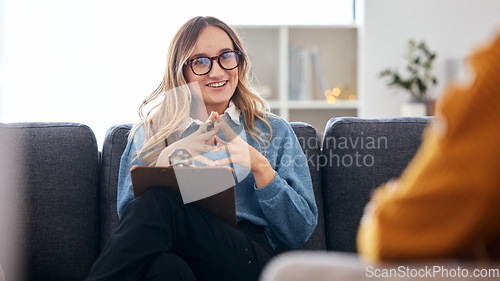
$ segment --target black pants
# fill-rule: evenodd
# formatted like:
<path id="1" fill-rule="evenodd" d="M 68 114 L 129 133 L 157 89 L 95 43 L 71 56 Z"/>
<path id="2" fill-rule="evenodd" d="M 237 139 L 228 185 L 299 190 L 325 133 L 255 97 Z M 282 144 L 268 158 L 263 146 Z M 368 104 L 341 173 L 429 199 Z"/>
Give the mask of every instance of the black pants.
<path id="1" fill-rule="evenodd" d="M 264 266 L 275 254 L 261 228 L 256 227 L 249 223 L 240 223 L 238 230 L 193 204 L 184 204 L 180 196 L 161 187 L 153 187 L 139 197 L 131 201 L 125 210 L 118 226 L 111 236 L 99 258 L 93 265 L 87 280 L 243 280 L 257 280 Z"/>

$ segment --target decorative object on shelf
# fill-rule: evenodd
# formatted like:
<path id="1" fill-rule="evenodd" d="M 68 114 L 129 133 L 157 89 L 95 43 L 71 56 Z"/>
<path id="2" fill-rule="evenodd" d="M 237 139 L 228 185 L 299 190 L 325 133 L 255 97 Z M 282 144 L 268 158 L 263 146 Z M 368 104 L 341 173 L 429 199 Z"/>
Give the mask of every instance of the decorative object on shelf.
<path id="1" fill-rule="evenodd" d="M 411 101 L 402 104 L 400 110 L 400 115 L 406 117 L 421 117 L 429 115 L 427 107 L 428 107 L 426 103 L 424 102 Z"/>
<path id="2" fill-rule="evenodd" d="M 328 88 L 328 83 L 324 72 L 319 49 L 316 47 L 304 47 L 302 46 L 298 47 L 291 44 L 289 46 L 289 66 L 290 64 L 289 83 L 289 100 L 316 100 L 320 99 L 320 95 Z"/>
<path id="3" fill-rule="evenodd" d="M 432 73 L 434 61 L 438 55 L 434 52 L 430 51 L 424 41 L 417 42 L 413 39 L 409 39 L 407 53 L 404 58 L 407 62 L 406 69 L 409 74 L 408 78 L 404 78 L 397 70 L 394 71 L 389 68 L 380 72 L 380 77 L 389 77 L 390 79 L 387 84 L 389 86 L 405 90 L 410 94 L 411 98 L 410 103 L 402 105 L 401 114 L 404 116 L 424 116 L 429 114 L 429 104 L 431 100 L 430 93 L 430 88 L 438 83 L 436 76 Z"/>

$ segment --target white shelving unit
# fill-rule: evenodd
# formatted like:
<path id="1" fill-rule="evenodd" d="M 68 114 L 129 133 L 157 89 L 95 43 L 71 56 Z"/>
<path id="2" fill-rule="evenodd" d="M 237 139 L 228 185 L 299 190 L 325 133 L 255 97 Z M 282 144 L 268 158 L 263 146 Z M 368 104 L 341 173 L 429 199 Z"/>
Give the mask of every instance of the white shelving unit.
<path id="1" fill-rule="evenodd" d="M 289 121 L 299 121 L 306 122 L 314 126 L 321 133 L 326 123 L 331 117 L 344 116 L 356 116 L 358 107 L 356 98 L 357 86 L 357 29 L 356 25 L 328 26 L 236 26 L 242 37 L 248 54 L 252 63 L 254 84 L 270 104 L 272 111 Z M 341 95 L 337 97 L 335 102 L 331 104 L 326 101 L 324 94 L 315 87 L 311 88 L 311 99 L 302 100 L 290 100 L 290 50 L 291 46 L 308 49 L 314 49 L 318 50 L 321 66 L 326 82 L 327 89 L 332 89 L 336 87 L 343 89 Z"/>

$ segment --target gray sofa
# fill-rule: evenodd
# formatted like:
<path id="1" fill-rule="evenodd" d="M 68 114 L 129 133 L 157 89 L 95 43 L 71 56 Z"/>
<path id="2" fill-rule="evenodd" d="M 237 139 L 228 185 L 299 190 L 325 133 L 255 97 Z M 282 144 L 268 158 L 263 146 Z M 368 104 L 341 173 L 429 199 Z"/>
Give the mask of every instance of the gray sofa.
<path id="1" fill-rule="evenodd" d="M 3 132 L 14 134 L 19 138 L 21 161 L 24 175 L 17 180 L 26 206 L 18 223 L 23 225 L 26 231 L 23 239 L 26 264 L 24 271 L 29 280 L 83 280 L 118 221 L 116 210 L 116 190 L 120 157 L 125 147 L 130 125 L 120 125 L 109 128 L 101 151 L 99 152 L 94 134 L 86 125 L 70 123 L 19 123 L 1 125 Z M 308 159 L 319 212 L 318 226 L 309 240 L 302 246 L 302 250 L 322 250 L 346 252 L 356 252 L 355 240 L 357 228 L 364 206 L 367 202 L 373 189 L 385 181 L 399 176 L 420 145 L 422 132 L 429 118 L 396 118 L 380 119 L 334 118 L 328 122 L 321 140 L 316 129 L 305 123 L 291 123 Z"/>

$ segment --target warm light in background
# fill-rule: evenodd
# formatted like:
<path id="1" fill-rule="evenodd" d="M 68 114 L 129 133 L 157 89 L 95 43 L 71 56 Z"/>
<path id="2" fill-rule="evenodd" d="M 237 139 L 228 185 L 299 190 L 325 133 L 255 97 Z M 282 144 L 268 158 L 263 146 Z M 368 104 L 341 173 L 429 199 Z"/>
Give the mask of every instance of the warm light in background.
<path id="1" fill-rule="evenodd" d="M 328 96 L 326 99 L 327 103 L 330 104 L 334 104 L 337 100 L 334 96 Z"/>
<path id="2" fill-rule="evenodd" d="M 338 97 L 340 95 L 341 91 L 337 86 L 336 89 L 335 87 L 332 91 L 332 94 L 336 97 Z"/>

